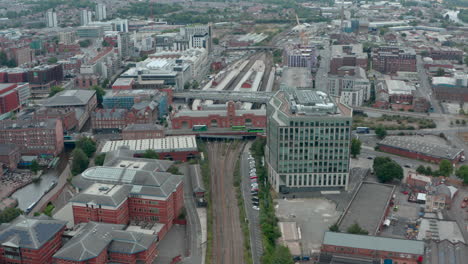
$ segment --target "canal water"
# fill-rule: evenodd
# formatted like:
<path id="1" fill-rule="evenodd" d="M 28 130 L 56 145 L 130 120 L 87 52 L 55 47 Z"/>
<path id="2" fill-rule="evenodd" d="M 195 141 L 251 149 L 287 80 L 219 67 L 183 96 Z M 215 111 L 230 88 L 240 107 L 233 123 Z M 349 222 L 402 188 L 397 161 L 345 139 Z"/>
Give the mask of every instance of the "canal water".
<path id="1" fill-rule="evenodd" d="M 18 208 L 24 211 L 33 203 L 39 201 L 44 194 L 50 187 L 53 181 L 58 182 L 58 178 L 61 173 L 67 165 L 70 154 L 68 150 L 61 153 L 59 161 L 55 169 L 50 169 L 46 170 L 42 176 L 40 181 L 36 183 L 31 183 L 13 193 L 11 197 L 15 198 L 18 202 Z"/>

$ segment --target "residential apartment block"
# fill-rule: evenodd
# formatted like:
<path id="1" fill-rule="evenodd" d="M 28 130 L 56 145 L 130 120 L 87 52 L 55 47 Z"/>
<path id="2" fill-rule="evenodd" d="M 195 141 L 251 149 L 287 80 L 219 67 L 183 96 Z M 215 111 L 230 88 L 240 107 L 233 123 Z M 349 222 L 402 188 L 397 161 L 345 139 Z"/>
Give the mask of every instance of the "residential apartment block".
<path id="1" fill-rule="evenodd" d="M 363 68 L 355 66 L 344 66 L 339 68 L 336 75 L 329 74 L 328 78 L 329 82 L 328 85 L 328 94 L 332 96 L 340 96 L 341 102 L 350 106 L 360 106 L 366 101 L 370 99 L 370 81 L 367 79 L 365 71 Z"/>
<path id="2" fill-rule="evenodd" d="M 293 192 L 308 191 L 316 189 L 338 189 L 347 187 L 349 174 L 349 151 L 351 136 L 352 112 L 351 108 L 339 102 L 338 98 L 331 98 L 326 93 L 307 90 L 301 90 L 286 88 L 276 93 L 267 104 L 267 132 L 266 161 L 271 183 L 275 190 L 281 192 Z"/>

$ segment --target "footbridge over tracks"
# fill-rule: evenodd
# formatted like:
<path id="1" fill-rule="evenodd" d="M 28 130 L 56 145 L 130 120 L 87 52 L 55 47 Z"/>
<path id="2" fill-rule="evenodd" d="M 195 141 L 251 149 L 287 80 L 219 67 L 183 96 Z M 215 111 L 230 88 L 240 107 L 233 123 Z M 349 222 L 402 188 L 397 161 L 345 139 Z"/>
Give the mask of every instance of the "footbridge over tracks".
<path id="1" fill-rule="evenodd" d="M 204 100 L 225 101 L 236 101 L 258 103 L 267 103 L 274 94 L 273 92 L 249 92 L 227 91 L 207 91 L 195 90 L 197 91 L 177 92 L 173 94 L 173 98 L 198 99 Z"/>

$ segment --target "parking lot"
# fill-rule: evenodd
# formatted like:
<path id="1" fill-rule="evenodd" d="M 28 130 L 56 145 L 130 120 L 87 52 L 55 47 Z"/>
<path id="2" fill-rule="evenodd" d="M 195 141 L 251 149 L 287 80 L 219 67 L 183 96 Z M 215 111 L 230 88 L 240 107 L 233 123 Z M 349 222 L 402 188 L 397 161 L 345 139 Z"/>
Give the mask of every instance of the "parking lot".
<path id="1" fill-rule="evenodd" d="M 277 203 L 276 214 L 279 220 L 285 222 L 296 222 L 297 226 L 300 230 L 301 237 L 300 241 L 303 255 L 311 255 L 319 251 L 323 238 L 324 232 L 329 230 L 329 226 L 333 225 L 338 219 L 341 213 L 336 210 L 336 204 L 333 202 L 324 198 L 303 198 L 299 199 L 278 199 L 274 201 Z"/>
<path id="2" fill-rule="evenodd" d="M 251 172 L 255 165 L 253 158 L 249 154 L 246 147 L 246 151 L 243 152 L 241 156 L 241 166 L 242 186 L 242 190 L 245 208 L 249 223 L 250 236 L 250 240 L 253 260 L 254 264 L 260 263 L 260 258 L 263 253 L 263 248 L 261 239 L 261 231 L 259 221 L 259 212 L 258 203 L 253 201 L 258 201 L 258 196 L 251 192 L 252 190 L 251 180 L 250 177 L 256 177 L 255 173 Z"/>

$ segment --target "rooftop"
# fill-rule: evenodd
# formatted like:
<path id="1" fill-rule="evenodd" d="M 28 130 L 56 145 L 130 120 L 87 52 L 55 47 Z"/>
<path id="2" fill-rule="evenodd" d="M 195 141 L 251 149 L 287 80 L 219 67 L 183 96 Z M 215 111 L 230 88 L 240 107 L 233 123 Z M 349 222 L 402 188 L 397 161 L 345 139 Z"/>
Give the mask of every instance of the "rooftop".
<path id="1" fill-rule="evenodd" d="M 363 48 L 362 44 L 354 44 L 352 45 L 332 45 L 331 52 L 331 58 L 338 58 L 343 57 L 354 56 L 358 58 L 367 58 L 367 54 L 363 52 Z"/>
<path id="2" fill-rule="evenodd" d="M 424 255 L 424 242 L 422 241 L 399 239 L 380 237 L 364 235 L 357 235 L 344 233 L 332 232 L 327 231 L 325 234 L 323 242 L 324 245 L 329 245 L 364 249 L 368 249 L 382 251 L 420 255 Z"/>
<path id="3" fill-rule="evenodd" d="M 174 115 L 174 118 L 185 116 L 194 117 L 206 117 L 212 115 L 227 116 L 227 111 L 226 109 L 222 109 L 204 110 L 197 111 L 189 110 L 183 109 L 185 110 L 181 110 L 177 111 Z M 266 114 L 266 110 L 262 109 L 256 109 L 252 110 L 235 110 L 236 116 L 241 116 L 247 114 L 251 114 L 259 116 L 265 116 Z"/>
<path id="4" fill-rule="evenodd" d="M 83 203 L 90 204 L 90 203 L 98 205 L 117 207 L 124 202 L 127 198 L 128 194 L 132 187 L 133 186 L 127 185 L 118 185 L 99 183 L 94 183 L 84 191 L 73 197 L 70 201 L 74 203 Z"/>
<path id="5" fill-rule="evenodd" d="M 453 243 L 461 242 L 465 243 L 462 233 L 456 221 L 444 221 L 436 219 L 432 219 L 422 218 L 419 226 L 419 230 L 417 238 L 419 240 L 431 240 L 431 239 L 440 241 L 447 240 Z"/>
<path id="6" fill-rule="evenodd" d="M 128 254 L 134 254 L 146 250 L 157 240 L 158 236 L 129 231 L 124 231 L 124 225 L 109 224 L 105 223 L 90 222 L 82 226 L 75 236 L 64 245 L 60 250 L 55 253 L 54 258 L 58 258 L 73 261 L 85 261 L 97 257 L 104 249 L 113 252 Z"/>
<path id="7" fill-rule="evenodd" d="M 386 138 L 377 144 L 387 146 L 400 149 L 433 157 L 437 158 L 453 160 L 464 150 L 460 148 L 452 148 L 447 145 L 441 145 L 427 142 L 415 137 L 395 136 L 390 136 Z"/>
<path id="8" fill-rule="evenodd" d="M 468 257 L 468 246 L 462 243 L 452 243 L 446 239 L 442 241 L 429 241 L 426 250 L 425 256 L 424 258 L 427 263 L 436 264 L 465 264 Z"/>
<path id="9" fill-rule="evenodd" d="M 0 130 L 10 130 L 19 129 L 36 128 L 55 129 L 57 121 L 56 119 L 47 119 L 43 120 L 4 120 L 0 121 Z"/>
<path id="10" fill-rule="evenodd" d="M 46 103 L 45 104 L 46 107 L 63 106 L 83 106 L 87 104 L 95 94 L 96 92 L 93 90 L 66 90 L 59 93 L 48 99 Z"/>
<path id="11" fill-rule="evenodd" d="M 44 215 L 37 217 L 30 218 L 22 215 L 20 215 L 10 223 L 5 223 L 0 225 L 0 245 L 18 248 L 39 249 L 61 230 L 65 227 L 66 223 L 65 221 L 55 220 Z"/>
<path id="12" fill-rule="evenodd" d="M 411 86 L 407 84 L 403 81 L 399 80 L 385 80 L 385 82 L 388 92 L 390 95 L 395 94 L 402 94 L 411 95 L 413 91 L 415 91 L 416 90 L 414 86 Z"/>
<path id="13" fill-rule="evenodd" d="M 113 86 L 129 86 L 133 84 L 134 80 L 129 78 L 118 78 L 113 84 Z"/>
<path id="14" fill-rule="evenodd" d="M 375 235 L 383 219 L 384 213 L 387 207 L 391 197 L 394 191 L 392 186 L 383 184 L 368 182 L 362 182 L 353 199 L 339 222 L 340 228 L 341 230 L 345 230 L 355 223 L 359 223 L 360 227 L 368 231 L 370 235 Z"/>
<path id="15" fill-rule="evenodd" d="M 150 139 L 126 140 L 111 141 L 107 141 L 101 151 L 106 152 L 117 150 L 121 146 L 128 146 L 130 150 L 138 152 L 143 152 L 149 149 L 155 150 L 157 152 L 166 152 L 189 151 L 197 151 L 197 146 L 195 136 L 174 136 L 162 138 Z"/>

